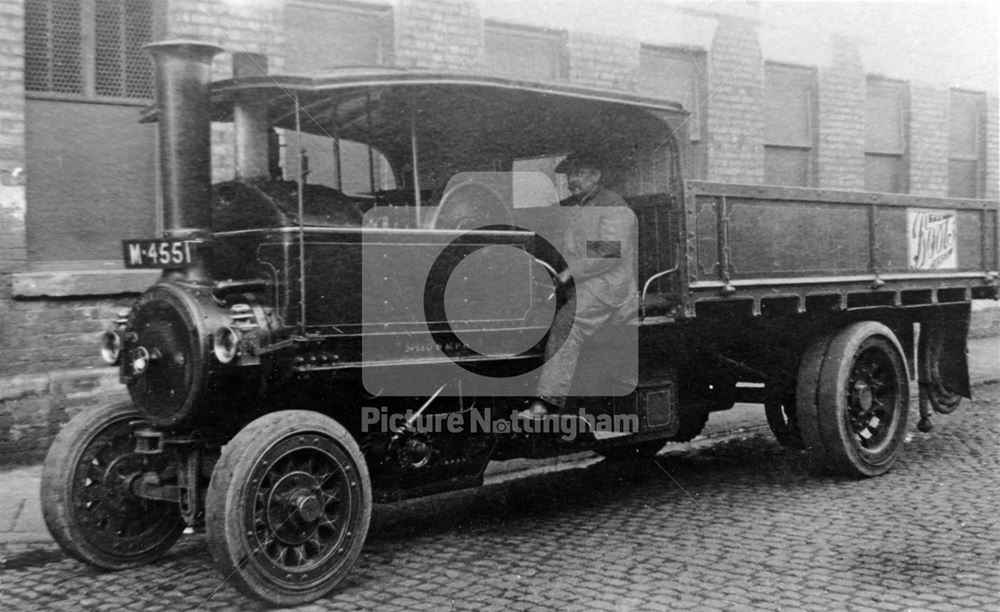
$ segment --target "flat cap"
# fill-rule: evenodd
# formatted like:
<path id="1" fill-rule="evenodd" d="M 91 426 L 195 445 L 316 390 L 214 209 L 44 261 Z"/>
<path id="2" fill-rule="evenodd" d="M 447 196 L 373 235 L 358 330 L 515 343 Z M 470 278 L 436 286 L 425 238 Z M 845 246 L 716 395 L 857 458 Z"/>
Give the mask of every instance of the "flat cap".
<path id="1" fill-rule="evenodd" d="M 599 156 L 593 153 L 585 151 L 571 153 L 555 167 L 555 172 L 561 174 L 566 174 L 581 168 L 588 168 L 603 172 L 607 162 Z"/>

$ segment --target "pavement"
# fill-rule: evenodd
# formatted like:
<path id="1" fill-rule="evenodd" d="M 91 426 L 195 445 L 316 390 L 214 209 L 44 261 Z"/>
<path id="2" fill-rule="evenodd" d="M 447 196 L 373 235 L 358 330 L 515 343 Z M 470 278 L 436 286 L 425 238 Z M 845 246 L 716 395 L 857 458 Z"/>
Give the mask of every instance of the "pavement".
<path id="1" fill-rule="evenodd" d="M 0 498 L 0 568 L 3 562 L 2 547 L 9 544 L 53 543 L 42 518 L 39 494 L 41 464 L 14 468 L 0 472 L 0 488 L 3 492 Z M 760 405 L 738 404 L 733 409 L 723 412 L 713 413 L 701 436 L 686 445 L 672 445 L 676 447 L 708 445 L 768 428 Z M 584 467 L 600 460 L 594 453 L 586 452 L 538 461 L 520 459 L 491 463 L 486 474 L 487 485 L 556 470 Z M 977 385 L 1000 381 L 1000 336 L 969 340 L 970 379 Z M 911 426 L 915 427 L 916 418 L 911 420 Z M 948 417 L 936 417 L 940 421 Z"/>

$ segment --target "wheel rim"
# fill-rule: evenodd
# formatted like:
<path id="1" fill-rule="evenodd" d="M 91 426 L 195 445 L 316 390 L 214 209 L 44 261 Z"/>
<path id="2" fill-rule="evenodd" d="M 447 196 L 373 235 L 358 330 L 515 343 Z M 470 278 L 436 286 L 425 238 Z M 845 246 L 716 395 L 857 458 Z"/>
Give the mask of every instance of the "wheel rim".
<path id="1" fill-rule="evenodd" d="M 159 546 L 176 535 L 179 523 L 176 504 L 140 498 L 133 493 L 133 485 L 144 471 L 159 471 L 158 459 L 134 453 L 135 440 L 128 420 L 121 420 L 106 427 L 87 445 L 78 462 L 74 475 L 71 496 L 72 509 L 83 536 L 91 546 L 107 554 L 122 558 L 137 557 Z"/>
<path id="2" fill-rule="evenodd" d="M 343 449 L 329 438 L 315 435 L 293 437 L 280 442 L 267 451 L 255 465 L 247 492 L 246 517 L 247 533 L 256 563 L 275 582 L 290 590 L 305 589 L 335 573 L 357 536 L 357 522 L 361 512 L 361 484 L 354 463 Z"/>
<path id="3" fill-rule="evenodd" d="M 867 455 L 876 455 L 887 449 L 892 443 L 900 412 L 903 395 L 900 391 L 901 380 L 895 364 L 890 354 L 879 345 L 862 347 L 856 356 L 846 388 L 847 408 L 845 418 L 853 445 L 860 452 Z"/>

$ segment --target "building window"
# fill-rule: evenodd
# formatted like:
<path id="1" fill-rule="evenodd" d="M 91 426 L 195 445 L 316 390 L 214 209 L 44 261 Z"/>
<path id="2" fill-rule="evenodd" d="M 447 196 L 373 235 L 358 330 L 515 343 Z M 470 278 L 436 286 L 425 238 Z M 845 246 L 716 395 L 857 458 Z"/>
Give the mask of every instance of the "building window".
<path id="1" fill-rule="evenodd" d="M 866 81 L 866 103 L 865 188 L 870 191 L 897 193 L 908 192 L 907 145 L 908 90 L 904 82 L 869 76 Z"/>
<path id="2" fill-rule="evenodd" d="M 566 38 L 565 32 L 540 28 L 533 28 L 488 21 L 485 27 L 485 57 L 487 71 L 493 74 L 537 81 L 563 80 L 567 77 Z"/>
<path id="3" fill-rule="evenodd" d="M 25 88 L 31 92 L 69 95 L 86 99 L 99 98 L 147 99 L 153 97 L 153 77 L 151 60 L 142 47 L 154 39 L 154 0 L 28 0 L 25 5 Z"/>
<path id="4" fill-rule="evenodd" d="M 765 183 L 779 185 L 810 186 L 814 180 L 813 164 L 816 135 L 816 72 L 813 68 L 767 63 L 765 69 Z"/>
<path id="5" fill-rule="evenodd" d="M 296 1 L 290 0 L 285 7 L 286 67 L 289 71 L 318 71 L 347 66 L 373 66 L 390 65 L 393 61 L 393 15 L 391 5 L 364 5 L 326 0 Z"/>
<path id="6" fill-rule="evenodd" d="M 984 147 L 984 120 L 986 109 L 986 94 L 956 90 L 952 90 L 950 100 L 949 123 L 949 197 L 974 198 L 981 197 L 983 193 L 983 167 L 982 158 Z"/>

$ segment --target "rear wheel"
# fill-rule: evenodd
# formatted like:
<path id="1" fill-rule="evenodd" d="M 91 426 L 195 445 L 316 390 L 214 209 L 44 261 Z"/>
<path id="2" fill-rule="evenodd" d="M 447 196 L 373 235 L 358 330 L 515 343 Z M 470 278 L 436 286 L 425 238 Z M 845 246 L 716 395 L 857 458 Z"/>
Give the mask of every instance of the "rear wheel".
<path id="1" fill-rule="evenodd" d="M 177 504 L 140 498 L 133 493 L 133 486 L 142 473 L 163 471 L 163 457 L 135 454 L 135 439 L 130 422 L 140 420 L 140 413 L 127 402 L 81 412 L 70 421 L 55 438 L 47 454 L 42 473 L 41 496 L 43 517 L 51 534 L 69 556 L 104 569 L 118 570 L 146 564 L 162 556 L 180 537 L 185 526 Z"/>
<path id="2" fill-rule="evenodd" d="M 221 574 L 243 593 L 274 605 L 291 606 L 315 600 L 336 587 L 348 574 L 360 554 L 369 526 L 372 507 L 371 483 L 363 456 L 353 437 L 338 422 L 312 411 L 284 411 L 269 414 L 250 423 L 224 447 L 206 497 L 206 523 L 209 549 Z"/>
<path id="3" fill-rule="evenodd" d="M 780 445 L 792 448 L 803 448 L 803 442 L 799 428 L 794 396 L 780 400 L 771 400 L 765 403 L 765 415 L 769 426 Z"/>
<path id="4" fill-rule="evenodd" d="M 797 398 L 798 406 L 802 412 L 801 430 L 806 447 L 821 463 L 839 472 L 856 476 L 877 476 L 889 470 L 900 454 L 905 433 L 909 404 L 906 367 L 899 344 L 891 330 L 882 324 L 869 321 L 849 325 L 834 336 L 819 359 L 817 346 L 822 346 L 826 341 L 821 340 L 808 349 L 800 367 Z"/>
<path id="5" fill-rule="evenodd" d="M 948 414 L 956 410 L 962 400 L 962 396 L 948 387 L 941 372 L 942 359 L 946 353 L 947 331 L 943 328 L 929 326 L 921 332 L 919 358 L 922 371 L 921 380 L 927 382 L 926 392 L 933 410 L 941 414 Z"/>

